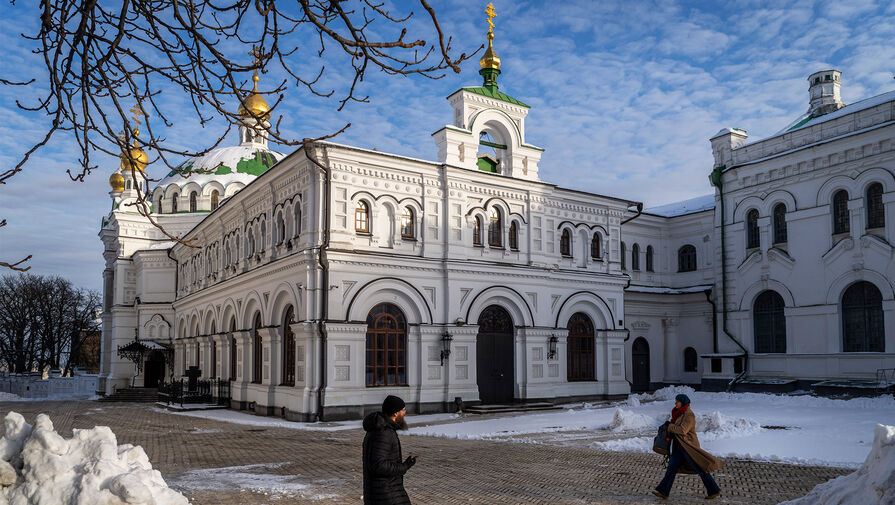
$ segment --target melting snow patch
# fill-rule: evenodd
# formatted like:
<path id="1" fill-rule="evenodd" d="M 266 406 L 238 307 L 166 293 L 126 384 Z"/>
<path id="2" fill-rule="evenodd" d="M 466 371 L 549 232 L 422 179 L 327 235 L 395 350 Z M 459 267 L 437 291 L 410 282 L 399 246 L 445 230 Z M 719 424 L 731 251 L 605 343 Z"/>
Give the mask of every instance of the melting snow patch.
<path id="1" fill-rule="evenodd" d="M 862 466 L 856 471 L 818 485 L 806 496 L 795 500 L 785 502 L 779 505 L 895 505 L 895 426 L 877 425 L 872 449 Z"/>
<path id="2" fill-rule="evenodd" d="M 108 427 L 100 426 L 90 429 L 74 429 L 72 438 L 66 439 L 56 432 L 49 417 L 44 414 L 38 415 L 33 426 L 26 423 L 23 416 L 11 411 L 4 420 L 5 432 L 0 441 L 0 505 L 52 504 L 57 505 L 188 505 L 187 499 L 167 486 L 160 473 L 153 469 L 143 449 L 129 444 L 118 445 L 115 435 Z"/>
<path id="3" fill-rule="evenodd" d="M 297 476 L 291 475 L 280 475 L 269 472 L 285 465 L 287 463 L 267 463 L 231 467 L 191 470 L 179 477 L 171 479 L 172 485 L 183 490 L 194 491 L 206 490 L 221 491 L 236 491 L 243 490 L 261 493 L 273 496 L 300 497 L 316 499 L 331 498 L 336 495 L 314 493 L 310 484 L 298 481 Z"/>

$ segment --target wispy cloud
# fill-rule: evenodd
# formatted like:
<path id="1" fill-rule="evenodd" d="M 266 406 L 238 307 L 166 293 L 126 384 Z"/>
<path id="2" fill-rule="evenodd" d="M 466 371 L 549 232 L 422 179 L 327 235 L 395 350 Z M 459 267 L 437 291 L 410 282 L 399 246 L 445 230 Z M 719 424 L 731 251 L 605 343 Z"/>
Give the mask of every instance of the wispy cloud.
<path id="1" fill-rule="evenodd" d="M 546 149 L 541 164 L 541 179 L 584 190 L 641 200 L 650 207 L 711 192 L 706 176 L 713 165 L 708 138 L 725 125 L 748 129 L 751 138 L 768 136 L 808 109 L 807 75 L 829 66 L 843 70 L 843 99 L 850 103 L 894 88 L 891 74 L 895 61 L 895 8 L 889 1 L 727 0 L 717 2 L 601 1 L 576 0 L 553 5 L 534 1 L 497 1 L 495 48 L 502 59 L 501 90 L 533 106 L 526 123 L 527 141 Z M 0 232 L 0 257 L 5 259 L 33 253 L 32 265 L 37 273 L 59 273 L 93 289 L 101 286 L 102 248 L 97 235 L 100 220 L 109 210 L 106 179 L 118 164 L 114 157 L 98 158 L 102 166 L 84 184 L 69 183 L 63 169 L 76 165 L 78 151 L 62 136 L 21 174 L 0 189 L 0 213 L 11 225 Z M 300 88 L 290 88 L 280 109 L 283 130 L 297 139 L 331 133 L 349 122 L 353 125 L 338 142 L 434 160 L 437 151 L 429 134 L 453 119 L 445 97 L 460 86 L 480 83 L 478 61 L 469 61 L 459 76 L 449 72 L 440 80 L 388 76 L 371 71 L 360 90 L 371 98 L 369 104 L 353 103 L 339 113 L 333 100 L 321 99 Z M 46 118 L 17 111 L 14 101 L 23 91 L 0 87 L 0 164 L 9 166 L 28 142 L 40 136 Z M 485 41 L 484 1 L 444 0 L 433 2 L 446 32 L 453 35 L 456 52 L 471 52 Z M 9 78 L 39 75 L 40 65 L 28 51 L 31 45 L 15 35 L 40 22 L 32 9 L 15 6 L 0 21 L 0 41 L 6 49 L 4 71 Z M 202 150 L 219 135 L 221 124 L 200 128 L 187 112 L 187 98 L 162 89 L 164 103 L 179 111 L 166 135 L 185 149 Z M 330 51 L 319 61 L 309 40 L 301 40 L 293 61 L 309 74 L 328 64 L 320 87 L 344 94 L 348 81 L 344 60 Z M 271 87 L 287 77 L 274 69 L 261 80 Z M 422 12 L 413 2 L 398 1 L 397 10 Z M 167 171 L 155 165 L 149 173 L 161 177 Z M 423 19 L 417 18 L 410 31 L 419 30 Z"/>

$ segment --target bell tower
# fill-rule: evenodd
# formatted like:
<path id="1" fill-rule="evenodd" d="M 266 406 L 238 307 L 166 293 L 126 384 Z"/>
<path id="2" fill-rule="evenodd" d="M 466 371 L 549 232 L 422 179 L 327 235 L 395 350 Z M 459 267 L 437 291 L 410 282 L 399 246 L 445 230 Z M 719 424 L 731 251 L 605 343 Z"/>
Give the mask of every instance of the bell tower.
<path id="1" fill-rule="evenodd" d="M 454 122 L 432 134 L 439 149 L 438 160 L 445 164 L 472 170 L 479 170 L 527 180 L 538 180 L 538 164 L 544 149 L 525 143 L 525 122 L 530 106 L 500 91 L 497 80 L 501 72 L 501 61 L 494 48 L 494 18 L 498 15 L 490 2 L 485 12 L 489 26 L 487 34 L 488 46 L 480 61 L 481 68 L 479 72 L 483 79 L 482 86 L 462 88 L 447 97 L 454 111 Z"/>

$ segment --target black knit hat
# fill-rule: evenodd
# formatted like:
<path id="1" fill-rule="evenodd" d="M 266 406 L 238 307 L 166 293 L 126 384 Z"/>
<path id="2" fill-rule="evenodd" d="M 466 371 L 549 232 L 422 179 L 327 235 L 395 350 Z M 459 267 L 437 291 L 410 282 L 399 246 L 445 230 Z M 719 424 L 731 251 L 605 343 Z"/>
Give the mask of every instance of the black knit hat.
<path id="1" fill-rule="evenodd" d="M 678 394 L 675 398 L 675 400 L 679 402 L 683 405 L 688 405 L 690 404 L 690 400 L 688 396 L 684 394 Z"/>
<path id="2" fill-rule="evenodd" d="M 405 402 L 400 398 L 396 396 L 390 395 L 384 399 L 382 406 L 382 413 L 387 417 L 391 416 L 405 408 Z"/>

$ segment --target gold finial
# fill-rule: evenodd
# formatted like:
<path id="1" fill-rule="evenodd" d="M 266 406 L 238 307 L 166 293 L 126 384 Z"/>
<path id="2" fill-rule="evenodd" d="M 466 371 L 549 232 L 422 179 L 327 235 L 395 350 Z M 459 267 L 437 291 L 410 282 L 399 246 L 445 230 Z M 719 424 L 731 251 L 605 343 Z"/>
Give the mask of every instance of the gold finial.
<path id="1" fill-rule="evenodd" d="M 132 146 L 120 155 L 121 162 L 121 166 L 119 170 L 129 170 L 143 172 L 149 161 L 148 157 L 144 150 L 141 148 L 137 138 L 140 134 L 139 126 L 141 122 L 140 118 L 146 115 L 138 101 L 129 111 L 132 113 L 131 120 L 134 125 L 132 134 L 134 138 Z M 123 130 L 117 135 L 123 142 L 126 137 Z"/>
<path id="2" fill-rule="evenodd" d="M 480 60 L 481 69 L 489 69 L 500 70 L 500 59 L 494 51 L 492 42 L 494 38 L 494 32 L 493 34 L 494 25 L 493 18 L 497 16 L 497 14 L 493 7 L 493 3 L 489 3 L 485 11 L 489 28 L 487 34 L 488 46 L 484 54 Z"/>
<path id="3" fill-rule="evenodd" d="M 497 16 L 497 14 L 493 7 L 493 3 L 489 3 L 485 11 L 487 17 L 487 21 L 489 25 L 489 28 L 487 36 L 489 40 L 493 40 L 493 29 L 494 27 L 493 18 Z"/>
<path id="4" fill-rule="evenodd" d="M 237 113 L 242 117 L 253 117 L 253 115 L 266 120 L 270 117 L 270 108 L 263 96 L 259 94 L 257 86 L 260 79 L 257 68 L 260 64 L 265 55 L 262 48 L 258 46 L 253 46 L 251 51 L 247 54 L 253 57 L 253 64 L 255 67 L 252 79 L 254 83 L 253 90 L 240 106 Z"/>

